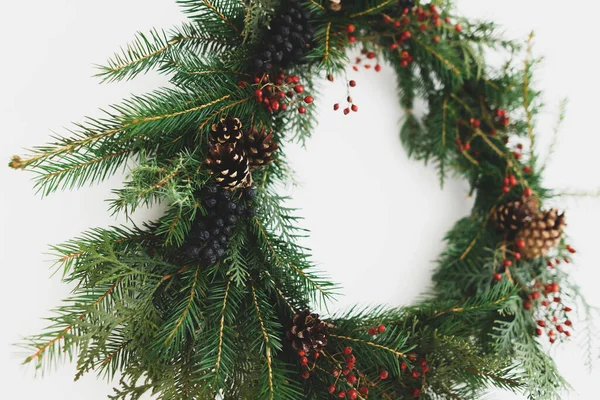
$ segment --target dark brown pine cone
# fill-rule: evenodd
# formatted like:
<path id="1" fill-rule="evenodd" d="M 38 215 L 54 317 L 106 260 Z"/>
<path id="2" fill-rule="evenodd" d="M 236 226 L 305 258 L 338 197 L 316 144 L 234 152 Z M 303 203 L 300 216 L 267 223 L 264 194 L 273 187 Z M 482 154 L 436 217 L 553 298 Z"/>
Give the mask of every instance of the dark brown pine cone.
<path id="1" fill-rule="evenodd" d="M 292 343 L 292 347 L 297 350 L 303 350 L 307 355 L 311 353 L 311 351 L 319 352 L 327 345 L 328 339 L 328 325 L 324 322 L 320 320 L 318 314 L 311 313 L 307 310 L 295 313 L 292 327 L 287 333 L 287 339 Z"/>
<path id="2" fill-rule="evenodd" d="M 273 160 L 273 153 L 278 149 L 278 144 L 273 141 L 273 135 L 271 131 L 267 131 L 264 127 L 260 129 L 254 128 L 246 134 L 245 145 L 246 152 L 251 166 L 262 166 L 267 164 Z"/>
<path id="3" fill-rule="evenodd" d="M 221 118 L 219 122 L 214 124 L 211 126 L 210 139 L 211 143 L 215 144 L 218 143 L 236 143 L 243 137 L 242 125 L 241 121 L 237 118 L 233 118 L 229 116 L 225 118 Z"/>
<path id="4" fill-rule="evenodd" d="M 249 186 L 251 182 L 248 159 L 244 150 L 233 143 L 228 143 L 224 144 L 218 143 L 210 147 L 208 158 L 206 160 L 206 164 L 210 171 L 216 176 L 215 181 L 222 187 L 230 189 L 235 189 L 242 186 Z"/>
<path id="5" fill-rule="evenodd" d="M 528 197 L 521 200 L 513 201 L 497 207 L 494 212 L 493 217 L 498 229 L 510 239 L 514 238 L 517 233 L 526 226 L 539 211 L 539 202 L 532 197 Z"/>

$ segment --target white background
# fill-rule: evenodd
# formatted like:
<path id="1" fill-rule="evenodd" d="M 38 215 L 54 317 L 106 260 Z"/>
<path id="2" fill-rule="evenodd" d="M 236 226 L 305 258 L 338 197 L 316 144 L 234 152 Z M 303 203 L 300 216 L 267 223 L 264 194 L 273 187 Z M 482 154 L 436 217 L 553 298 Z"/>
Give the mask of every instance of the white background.
<path id="1" fill-rule="evenodd" d="M 304 226 L 313 230 L 309 243 L 321 268 L 345 287 L 336 309 L 356 304 L 405 304 L 414 300 L 428 288 L 434 260 L 443 248 L 442 237 L 457 219 L 468 214 L 471 203 L 464 182 L 453 181 L 440 191 L 435 171 L 407 158 L 396 137 L 401 114 L 397 105 L 392 72 L 384 69 L 379 75 L 372 71 L 349 74 L 359 82 L 353 96 L 361 112 L 346 117 L 331 110 L 332 103 L 345 99 L 343 86 L 328 84 L 314 104 L 320 108 L 321 124 L 306 149 L 288 148 L 301 186 L 293 189 L 294 205 L 303 207 Z M 151 75 L 127 84 L 99 85 L 92 64 L 102 64 L 118 47 L 132 38 L 136 30 L 145 31 L 152 27 L 169 27 L 184 19 L 172 0 L 110 0 L 98 1 L 66 0 L 30 0 L 18 2 L 3 1 L 0 7 L 0 123 L 0 160 L 8 161 L 11 155 L 23 153 L 23 148 L 44 143 L 53 131 L 63 134 L 68 122 L 100 114 L 93 111 L 132 93 L 140 93 L 164 82 L 163 78 Z M 38 332 L 44 325 L 43 318 L 69 291 L 57 278 L 49 279 L 51 257 L 45 254 L 49 243 L 60 243 L 91 227 L 120 223 L 108 215 L 105 199 L 110 197 L 110 189 L 120 185 L 121 175 L 103 184 L 73 192 L 57 193 L 43 200 L 32 193 L 31 174 L 11 171 L 3 166 L 0 170 L 2 234 L 0 253 L 2 280 L 0 303 L 2 307 L 0 399 L 104 399 L 112 387 L 91 375 L 73 384 L 73 365 L 64 366 L 42 378 L 35 378 L 32 369 L 19 366 L 26 355 L 13 346 L 22 336 Z M 597 75 L 597 21 L 600 4 L 594 1 L 569 2 L 562 0 L 499 1 L 459 0 L 460 11 L 468 16 L 492 18 L 506 28 L 508 37 L 524 39 L 532 28 L 537 34 L 535 53 L 546 56 L 546 62 L 537 75 L 537 84 L 545 89 L 547 107 L 538 129 L 541 153 L 549 140 L 560 99 L 568 96 L 570 104 L 558 151 L 548 171 L 546 183 L 551 187 L 591 191 L 600 188 L 600 169 L 598 116 L 600 85 Z M 569 266 L 593 304 L 600 305 L 596 256 L 600 218 L 600 200 L 579 199 L 556 203 L 569 209 L 569 233 L 579 251 L 576 266 Z M 590 375 L 582 365 L 583 355 L 574 341 L 555 352 L 561 370 L 577 391 L 565 399 L 596 399 L 600 388 L 600 366 Z M 494 393 L 491 399 L 512 399 L 520 397 Z M 139 221 L 154 215 L 148 211 L 136 216 Z"/>

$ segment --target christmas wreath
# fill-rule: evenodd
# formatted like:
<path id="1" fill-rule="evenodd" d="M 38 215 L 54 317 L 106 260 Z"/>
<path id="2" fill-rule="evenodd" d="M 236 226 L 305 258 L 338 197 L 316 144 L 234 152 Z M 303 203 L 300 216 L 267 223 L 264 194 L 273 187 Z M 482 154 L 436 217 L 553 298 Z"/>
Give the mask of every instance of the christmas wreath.
<path id="1" fill-rule="evenodd" d="M 529 399 L 557 399 L 566 385 L 541 342 L 564 342 L 572 333 L 571 306 L 584 303 L 567 275 L 573 250 L 565 237 L 565 213 L 545 206 L 554 193 L 540 183 L 544 165 L 536 156 L 534 128 L 540 93 L 529 85 L 537 60 L 531 57 L 531 46 L 500 38 L 493 23 L 471 21 L 456 15 L 448 1 L 374 0 L 178 0 L 189 20 L 175 29 L 141 34 L 98 72 L 103 81 L 126 80 L 153 69 L 169 76 L 171 85 L 113 106 L 102 119 L 89 119 L 49 145 L 33 148 L 28 156 L 12 158 L 10 167 L 35 172 L 35 188 L 44 195 L 101 181 L 129 164 L 128 178 L 110 201 L 111 212 L 127 214 L 157 203 L 167 204 L 163 217 L 141 226 L 93 229 L 55 249 L 64 281 L 75 284 L 72 296 L 58 308 L 47 330 L 27 340 L 32 354 L 25 361 L 44 369 L 63 357 L 76 357 L 78 376 L 91 372 L 119 380 L 112 399 L 137 399 L 147 393 L 166 399 L 478 399 L 491 385 L 525 394 Z M 345 69 L 350 65 L 355 69 L 393 68 L 397 74 L 400 103 L 406 112 L 399 138 L 413 158 L 435 164 L 442 180 L 451 173 L 468 179 L 475 199 L 472 215 L 459 221 L 447 235 L 447 247 L 439 259 L 432 294 L 416 305 L 396 308 L 356 308 L 347 313 L 325 316 L 325 304 L 336 292 L 336 286 L 313 269 L 309 251 L 298 243 L 305 233 L 277 187 L 291 178 L 284 151 L 285 142 L 308 140 L 315 122 L 316 82 L 346 80 L 348 101 L 332 107 L 347 115 L 358 110 L 350 95 L 357 82 L 346 79 Z M 490 50 L 506 55 L 506 64 L 494 68 L 485 59 Z M 424 116 L 411 113 L 416 98 L 428 103 Z M 351 48 L 361 52 L 354 63 L 350 63 Z"/>

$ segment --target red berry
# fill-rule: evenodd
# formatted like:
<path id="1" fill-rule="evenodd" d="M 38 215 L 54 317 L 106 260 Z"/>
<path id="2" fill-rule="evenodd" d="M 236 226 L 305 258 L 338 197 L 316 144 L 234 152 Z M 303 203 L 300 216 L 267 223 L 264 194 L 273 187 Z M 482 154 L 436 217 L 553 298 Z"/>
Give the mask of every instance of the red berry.
<path id="1" fill-rule="evenodd" d="M 353 112 L 357 112 L 358 110 L 358 106 L 354 104 L 351 106 L 351 108 Z"/>
<path id="2" fill-rule="evenodd" d="M 334 80 L 334 76 L 332 75 L 328 75 L 327 78 L 330 82 L 333 82 Z"/>
<path id="3" fill-rule="evenodd" d="M 377 64 L 376 64 L 374 68 L 374 69 L 376 72 L 380 72 L 381 70 L 381 65 Z"/>
<path id="4" fill-rule="evenodd" d="M 364 396 L 367 396 L 369 392 L 369 389 L 365 386 L 361 386 L 359 389 L 360 394 Z"/>
<path id="5" fill-rule="evenodd" d="M 536 328 L 536 334 L 537 336 L 541 336 L 543 332 L 542 331 L 540 328 Z"/>
<path id="6" fill-rule="evenodd" d="M 522 257 L 520 253 L 515 253 L 514 256 L 515 260 L 517 260 L 517 261 L 521 259 Z"/>
<path id="7" fill-rule="evenodd" d="M 300 106 L 298 109 L 298 112 L 301 114 L 305 114 L 306 112 L 306 108 L 304 106 Z"/>
<path id="8" fill-rule="evenodd" d="M 496 273 L 493 275 L 493 279 L 496 281 L 501 281 L 502 279 L 502 275 L 498 273 Z"/>
<path id="9" fill-rule="evenodd" d="M 510 267 L 512 265 L 512 261 L 507 259 L 506 258 L 503 262 L 503 265 L 506 267 Z"/>
<path id="10" fill-rule="evenodd" d="M 349 36 L 348 39 L 350 43 L 355 43 L 356 41 L 356 40 L 355 36 Z"/>
<path id="11" fill-rule="evenodd" d="M 532 172 L 532 168 L 528 166 L 525 166 L 523 169 L 524 172 L 528 174 Z"/>
<path id="12" fill-rule="evenodd" d="M 331 385 L 330 387 L 329 385 L 328 392 L 330 393 L 334 393 L 336 389 L 335 385 Z"/>
<path id="13" fill-rule="evenodd" d="M 344 354 L 348 355 L 352 354 L 352 348 L 350 347 L 345 347 L 343 351 L 344 353 Z"/>
<path id="14" fill-rule="evenodd" d="M 294 90 L 296 93 L 300 93 L 304 92 L 304 87 L 301 85 L 297 85 L 294 88 Z"/>
<path id="15" fill-rule="evenodd" d="M 420 373 L 416 371 L 413 371 L 411 375 L 414 379 L 416 379 L 420 377 Z"/>
<path id="16" fill-rule="evenodd" d="M 308 371 L 303 371 L 301 375 L 302 378 L 304 379 L 308 379 L 310 376 L 310 372 Z"/>
<path id="17" fill-rule="evenodd" d="M 301 350 L 299 351 L 298 352 L 298 356 L 302 357 L 306 355 L 305 351 Z"/>
<path id="18" fill-rule="evenodd" d="M 465 150 L 467 151 L 471 149 L 471 145 L 470 142 L 466 142 L 468 143 L 465 143 L 464 147 L 464 151 Z"/>
<path id="19" fill-rule="evenodd" d="M 572 321 L 568 320 L 566 320 L 564 324 L 567 326 L 570 326 L 568 327 L 572 326 Z"/>
<path id="20" fill-rule="evenodd" d="M 355 26 L 351 24 L 347 26 L 347 31 L 348 33 L 352 33 L 355 32 Z"/>
<path id="21" fill-rule="evenodd" d="M 408 65 L 408 61 L 406 60 L 402 60 L 400 64 L 403 67 L 407 67 Z"/>
<path id="22" fill-rule="evenodd" d="M 526 310 L 530 310 L 532 307 L 532 306 L 531 302 L 527 301 L 525 302 L 524 303 L 524 307 Z"/>
<path id="23" fill-rule="evenodd" d="M 312 96 L 306 96 L 304 99 L 305 103 L 309 104 L 313 103 L 314 100 Z"/>
<path id="24" fill-rule="evenodd" d="M 412 36 L 410 32 L 408 31 L 404 31 L 406 32 L 403 32 L 401 36 L 402 40 L 404 40 L 408 39 Z"/>
<path id="25" fill-rule="evenodd" d="M 347 394 L 349 399 L 354 400 L 358 398 L 358 392 L 354 389 L 350 389 Z"/>
<path id="26" fill-rule="evenodd" d="M 566 312 L 570 312 L 573 310 L 569 307 L 564 307 L 564 311 Z"/>
<path id="27" fill-rule="evenodd" d="M 271 109 L 275 111 L 279 110 L 280 106 L 279 102 L 277 100 L 273 100 L 271 103 Z"/>
<path id="28" fill-rule="evenodd" d="M 345 108 L 343 111 L 344 114 L 347 115 L 350 113 L 350 109 L 349 108 Z"/>
<path id="29" fill-rule="evenodd" d="M 305 366 L 308 364 L 308 358 L 306 357 L 301 357 L 300 360 L 300 365 Z"/>
<path id="30" fill-rule="evenodd" d="M 350 385 L 354 385 L 357 381 L 357 377 L 354 375 L 351 374 L 347 376 L 347 380 Z"/>
<path id="31" fill-rule="evenodd" d="M 543 327 L 547 326 L 546 325 L 546 324 L 544 320 L 541 320 L 537 321 L 538 326 Z"/>
<path id="32" fill-rule="evenodd" d="M 516 245 L 519 249 L 523 249 L 525 246 L 525 241 L 523 240 L 518 240 L 516 241 Z"/>
<path id="33" fill-rule="evenodd" d="M 386 328 L 383 324 L 380 324 L 377 329 L 378 329 L 379 333 L 381 333 L 385 332 Z"/>
<path id="34" fill-rule="evenodd" d="M 413 397 L 417 398 L 421 396 L 421 390 L 417 388 L 416 387 L 413 391 Z"/>
<path id="35" fill-rule="evenodd" d="M 337 111 L 338 110 L 340 106 L 339 103 L 335 103 L 333 106 L 334 111 Z"/>
<path id="36" fill-rule="evenodd" d="M 458 24 L 455 26 L 455 30 L 458 32 L 462 32 L 462 26 Z"/>
<path id="37" fill-rule="evenodd" d="M 379 375 L 381 377 L 379 378 L 383 380 L 387 379 L 389 375 L 388 371 L 384 370 L 382 370 Z"/>
<path id="38" fill-rule="evenodd" d="M 376 56 L 374 52 L 368 52 L 367 54 L 367 58 L 370 59 L 374 59 Z"/>
<path id="39" fill-rule="evenodd" d="M 287 104 L 282 104 L 281 106 L 281 110 L 283 111 L 287 110 L 287 106 L 288 108 Z"/>
<path id="40" fill-rule="evenodd" d="M 508 186 L 504 186 L 502 190 L 504 194 L 505 193 L 509 193 L 510 192 L 510 188 Z"/>
<path id="41" fill-rule="evenodd" d="M 419 28 L 420 28 L 421 31 L 425 31 L 427 28 L 427 27 L 425 24 L 421 24 Z"/>
<path id="42" fill-rule="evenodd" d="M 565 331 L 564 334 L 568 337 L 572 336 L 571 335 L 571 332 L 569 331 Z"/>
<path id="43" fill-rule="evenodd" d="M 511 186 L 516 186 L 518 182 L 515 176 L 514 175 L 510 175 L 510 178 L 509 176 Z"/>
<path id="44" fill-rule="evenodd" d="M 338 398 L 344 398 L 346 397 L 346 393 L 344 391 L 340 391 L 338 394 Z"/>
<path id="45" fill-rule="evenodd" d="M 435 43 L 439 43 L 440 39 L 440 37 L 438 36 L 434 36 L 432 40 L 434 44 Z M 437 23 L 436 21 L 436 26 L 438 26 Z"/>
<path id="46" fill-rule="evenodd" d="M 407 364 L 405 363 L 401 363 L 401 370 L 404 371 L 407 369 Z"/>
<path id="47" fill-rule="evenodd" d="M 368 331 L 369 335 L 371 335 L 372 336 L 377 335 L 377 329 L 373 327 L 370 327 Z"/>
<path id="48" fill-rule="evenodd" d="M 533 192 L 531 188 L 526 188 L 523 193 L 523 194 L 525 197 L 529 197 L 532 196 Z"/>
<path id="49" fill-rule="evenodd" d="M 340 372 L 338 369 L 333 369 L 332 372 L 333 377 L 337 377 L 336 378 L 339 376 Z"/>
<path id="50" fill-rule="evenodd" d="M 349 86 L 351 87 L 355 87 L 356 86 L 356 82 L 354 80 L 350 80 L 349 82 Z"/>

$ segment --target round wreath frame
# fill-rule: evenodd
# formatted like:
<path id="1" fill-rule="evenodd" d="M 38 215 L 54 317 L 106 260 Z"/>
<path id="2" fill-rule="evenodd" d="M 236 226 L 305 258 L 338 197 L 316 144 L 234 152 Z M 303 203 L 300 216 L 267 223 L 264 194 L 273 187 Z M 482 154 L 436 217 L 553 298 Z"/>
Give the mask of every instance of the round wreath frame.
<path id="1" fill-rule="evenodd" d="M 499 207 L 529 197 L 541 205 L 552 198 L 552 192 L 540 184 L 544 165 L 536 157 L 534 128 L 539 93 L 530 84 L 536 60 L 531 57 L 531 39 L 527 46 L 497 37 L 492 23 L 473 22 L 455 15 L 449 1 L 386 0 L 343 2 L 332 0 L 302 1 L 315 36 L 299 63 L 265 73 L 251 63 L 262 50 L 269 20 L 294 1 L 177 0 L 191 19 L 179 29 L 141 34 L 98 74 L 105 81 L 127 80 L 153 68 L 170 75 L 172 87 L 127 100 L 102 118 L 79 125 L 73 135 L 34 149 L 29 157 L 14 157 L 9 166 L 36 172 L 36 187 L 42 195 L 103 180 L 133 158 L 137 160 L 123 189 L 115 190 L 111 211 L 129 213 L 160 201 L 170 204 L 163 218 L 142 227 L 98 228 L 55 248 L 65 281 L 78 283 L 70 300 L 58 309 L 49 329 L 27 341 L 34 353 L 25 360 L 43 368 L 77 350 L 77 378 L 89 371 L 121 377 L 113 399 L 136 399 L 148 392 L 166 399 L 297 399 L 302 398 L 399 399 L 410 398 L 477 399 L 490 385 L 519 392 L 533 399 L 557 399 L 566 385 L 538 338 L 561 341 L 571 335 L 570 306 L 582 300 L 563 267 L 574 251 L 563 236 L 558 246 L 531 260 L 519 254 L 521 244 L 497 229 L 494 219 Z M 379 70 L 381 59 L 397 71 L 400 101 L 407 114 L 399 137 L 414 159 L 435 162 L 442 179 L 451 171 L 469 180 L 476 197 L 472 215 L 458 222 L 446 238 L 448 245 L 434 274 L 434 294 L 413 307 L 358 309 L 324 319 L 305 311 L 321 306 L 335 291 L 335 285 L 313 271 L 307 250 L 297 244 L 303 232 L 275 188 L 291 176 L 280 145 L 287 140 L 305 141 L 313 126 L 313 78 L 346 79 L 347 49 L 361 43 L 363 62 L 352 67 Z M 211 128 L 228 115 L 257 131 L 272 132 L 281 149 L 251 172 L 256 198 L 243 203 L 255 213 L 238 221 L 227 245 L 227 254 L 213 265 L 179 263 L 193 222 L 207 213 L 205 199 L 198 194 L 218 181 L 208 168 Z M 486 65 L 485 50 L 504 51 L 512 60 L 499 70 Z M 410 113 L 416 97 L 426 99 L 429 109 L 422 119 Z M 350 95 L 340 112 L 355 112 Z M 234 201 L 248 189 L 232 190 Z M 346 81 L 350 91 L 356 82 Z"/>

